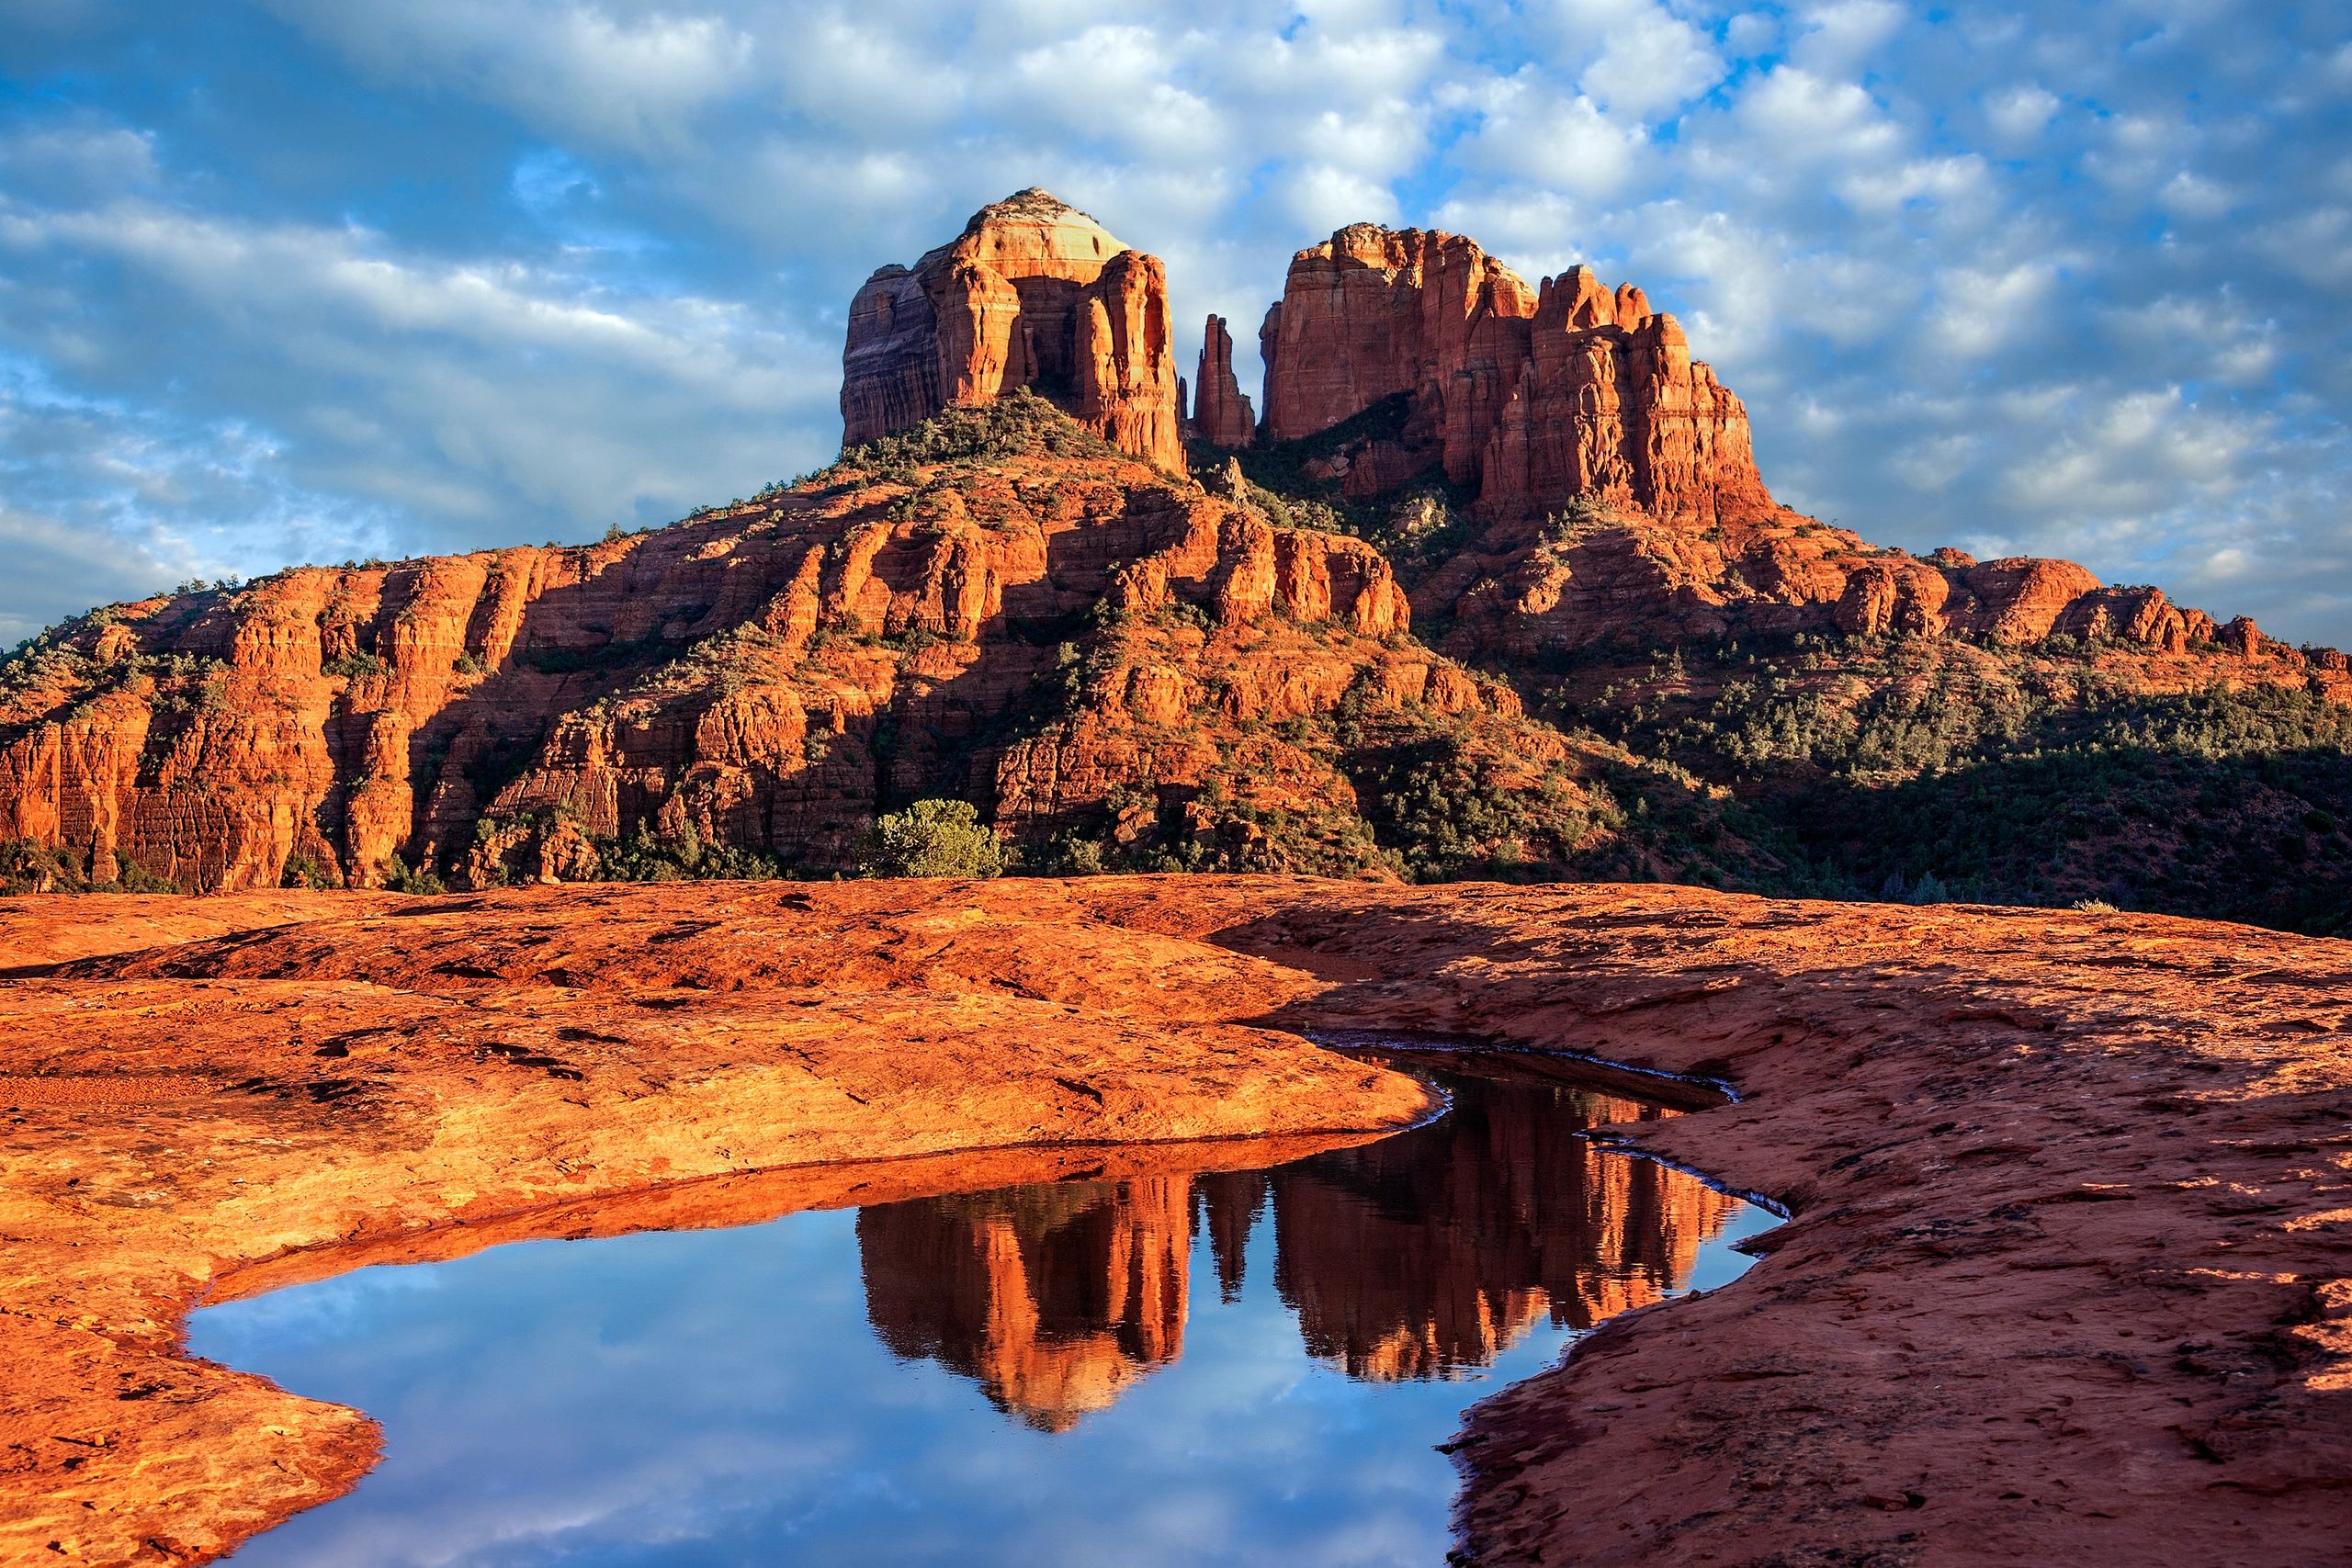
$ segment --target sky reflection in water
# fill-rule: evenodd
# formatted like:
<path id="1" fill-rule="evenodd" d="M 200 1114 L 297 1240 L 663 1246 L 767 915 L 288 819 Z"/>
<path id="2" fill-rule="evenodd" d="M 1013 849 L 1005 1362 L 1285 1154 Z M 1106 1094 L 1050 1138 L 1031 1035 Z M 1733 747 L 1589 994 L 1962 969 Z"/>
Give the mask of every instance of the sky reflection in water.
<path id="1" fill-rule="evenodd" d="M 297 1517 L 239 1551 L 240 1565 L 768 1564 L 781 1562 L 1434 1564 L 1443 1562 L 1456 1472 L 1435 1449 L 1476 1397 L 1548 1365 L 1576 1330 L 1678 1289 L 1722 1284 L 1747 1266 L 1725 1244 L 1770 1225 L 1770 1216 L 1659 1166 L 1595 1150 L 1575 1128 L 1649 1112 L 1624 1100 L 1553 1085 L 1459 1078 L 1455 1111 L 1425 1129 L 1263 1170 L 1056 1183 L 783 1218 L 741 1228 L 508 1245 L 449 1262 L 371 1268 L 195 1314 L 191 1350 L 375 1415 L 387 1431 L 387 1459 L 349 1497 Z"/>

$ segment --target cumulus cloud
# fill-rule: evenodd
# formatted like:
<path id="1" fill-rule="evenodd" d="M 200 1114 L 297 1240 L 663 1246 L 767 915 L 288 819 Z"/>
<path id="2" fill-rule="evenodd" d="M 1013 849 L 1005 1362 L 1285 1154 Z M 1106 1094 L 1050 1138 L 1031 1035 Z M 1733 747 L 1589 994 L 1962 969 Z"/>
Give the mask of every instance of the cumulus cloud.
<path id="1" fill-rule="evenodd" d="M 0 631 L 183 574 L 259 570 L 288 556 L 484 546 L 660 519 L 821 462 L 833 446 L 842 308 L 867 270 L 937 244 L 982 202 L 1040 182 L 1169 260 L 1186 360 L 1207 310 L 1232 317 L 1248 382 L 1257 321 L 1292 251 L 1355 219 L 1440 224 L 1472 233 L 1532 276 L 1583 260 L 1644 285 L 1750 403 L 1766 474 L 1785 498 L 1895 545 L 1976 542 L 2078 557 L 2109 579 L 2150 580 L 2293 636 L 2352 642 L 2352 550 L 2345 543 L 2352 318 L 2352 47 L 2320 0 L 2267 9 L 2024 6 L 1959 12 L 1895 0 L 1812 0 L 1743 8 L 1700 0 L 1317 0 L 1281 8 L 1232 0 L 1023 0 L 958 13 L 922 0 L 244 1 L 194 10 L 48 0 L 0 13 L 0 58 L 18 92 L 0 98 L 0 356 L 17 368 L 0 412 L 1 542 L 20 568 L 0 589 Z"/>

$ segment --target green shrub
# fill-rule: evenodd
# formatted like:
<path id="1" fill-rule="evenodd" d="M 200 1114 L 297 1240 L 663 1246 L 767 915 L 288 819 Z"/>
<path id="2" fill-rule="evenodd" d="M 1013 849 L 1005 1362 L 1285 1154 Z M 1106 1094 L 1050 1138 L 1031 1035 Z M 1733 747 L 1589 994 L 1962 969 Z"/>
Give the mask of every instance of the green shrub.
<path id="1" fill-rule="evenodd" d="M 1049 400 L 1025 388 L 978 407 L 953 407 L 917 424 L 843 451 L 836 466 L 813 478 L 831 481 L 837 470 L 855 470 L 886 482 L 911 482 L 920 467 L 961 462 L 982 462 L 1023 456 L 1117 458 L 1123 455 Z"/>
<path id="2" fill-rule="evenodd" d="M 697 880 L 761 880 L 783 878 L 786 870 L 775 857 L 762 851 L 734 846 L 703 837 L 689 824 L 675 833 L 657 833 L 641 818 L 628 834 L 618 838 L 594 840 L 600 880 L 647 883 Z"/>
<path id="3" fill-rule="evenodd" d="M 976 808 L 963 800 L 917 800 L 906 811 L 880 816 L 863 836 L 857 847 L 856 866 L 860 875 L 871 877 L 991 877 L 1003 870 L 1003 851 L 994 831 L 980 821 Z"/>
<path id="4" fill-rule="evenodd" d="M 387 857 L 383 868 L 386 886 L 391 891 L 414 895 L 437 895 L 447 891 L 446 883 L 427 867 L 412 868 L 397 852 Z"/>
<path id="5" fill-rule="evenodd" d="M 341 882 L 334 873 L 313 857 L 298 853 L 288 860 L 282 871 L 280 886 L 315 890 L 332 890 L 341 886 Z"/>
<path id="6" fill-rule="evenodd" d="M 325 661 L 322 668 L 322 674 L 334 677 L 362 678 L 382 674 L 387 669 L 386 662 L 373 653 L 355 652 Z"/>
<path id="7" fill-rule="evenodd" d="M 82 852 L 70 846 L 45 846 L 24 840 L 0 841 L 0 895 L 17 895 L 40 892 L 70 893 L 177 893 L 182 889 L 136 865 L 128 856 L 118 850 L 98 867 L 84 872 Z"/>

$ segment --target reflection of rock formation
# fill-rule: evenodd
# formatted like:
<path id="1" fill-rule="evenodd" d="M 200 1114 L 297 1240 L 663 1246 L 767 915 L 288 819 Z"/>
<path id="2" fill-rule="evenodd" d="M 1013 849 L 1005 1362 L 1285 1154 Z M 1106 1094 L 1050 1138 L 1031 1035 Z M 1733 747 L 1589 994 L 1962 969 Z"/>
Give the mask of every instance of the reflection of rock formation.
<path id="1" fill-rule="evenodd" d="M 1067 1431 L 1086 1413 L 1107 1407 L 1128 1384 L 1180 1354 L 1187 1308 L 1190 1185 L 1179 1177 L 1055 1184 L 865 1208 L 857 1220 L 870 1319 L 884 1342 L 900 1357 L 928 1357 L 978 1381 L 993 1403 L 1043 1431 Z"/>
<path id="2" fill-rule="evenodd" d="M 1180 1353 L 1187 1317 L 1188 1258 L 1198 1215 L 1225 1302 L 1240 1298 L 1252 1228 L 1271 1208 L 1276 1245 L 1273 1284 L 1297 1314 L 1308 1352 L 1368 1381 L 1439 1377 L 1491 1361 L 1541 1318 L 1581 1329 L 1684 1284 L 1702 1242 L 1720 1227 L 1736 1203 L 1681 1172 L 1599 1149 L 1575 1134 L 1593 1124 L 1671 1114 L 1640 1102 L 1551 1084 L 1457 1079 L 1452 1113 L 1416 1131 L 1263 1169 L 1051 1184 L 869 1207 L 858 1218 L 870 1319 L 886 1345 L 904 1358 L 928 1357 L 978 1382 L 995 1404 L 1043 1431 L 1065 1431 Z"/>
<path id="3" fill-rule="evenodd" d="M 1276 1285 L 1298 1312 L 1310 1351 L 1367 1379 L 1428 1377 L 1489 1362 L 1541 1316 L 1580 1329 L 1654 1299 L 1686 1281 L 1702 1241 L 1719 1228 L 1736 1202 L 1690 1177 L 1651 1163 L 1601 1151 L 1574 1134 L 1585 1125 L 1669 1114 L 1642 1103 L 1584 1091 L 1463 1080 L 1453 1114 L 1414 1133 L 1282 1167 L 1269 1175 L 1277 1234 Z"/>
<path id="4" fill-rule="evenodd" d="M 1231 1302 L 1238 1300 L 1244 1281 L 1246 1247 L 1250 1232 L 1262 1207 L 1267 1183 L 1263 1171 L 1245 1170 L 1206 1173 L 1196 1179 L 1194 1185 L 1217 1276 L 1221 1301 Z"/>

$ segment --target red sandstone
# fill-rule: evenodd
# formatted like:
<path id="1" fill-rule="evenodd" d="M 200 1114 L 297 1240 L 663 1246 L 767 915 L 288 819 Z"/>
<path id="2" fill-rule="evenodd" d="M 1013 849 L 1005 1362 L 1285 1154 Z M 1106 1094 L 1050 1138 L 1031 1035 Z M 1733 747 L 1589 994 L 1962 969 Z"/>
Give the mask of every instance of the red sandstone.
<path id="1" fill-rule="evenodd" d="M 1 1267 L 12 1282 L 0 1337 L 17 1373 L 0 1397 L 0 1550 L 17 1561 L 196 1562 L 352 1483 L 373 1454 L 366 1420 L 172 1355 L 175 1320 L 209 1279 L 249 1290 L 388 1257 L 444 1256 L 490 1239 L 748 1220 L 793 1206 L 993 1185 L 1056 1169 L 1053 1147 L 956 1166 L 946 1151 L 980 1145 L 1362 1126 L 1412 1113 L 1411 1084 L 1268 1032 L 1270 1025 L 1468 1033 L 1730 1079 L 1741 1104 L 1640 1127 L 1644 1145 L 1782 1201 L 1794 1215 L 1736 1285 L 1606 1324 L 1564 1364 L 1471 1412 L 1465 1551 L 1473 1562 L 1953 1561 L 2055 1554 L 2100 1563 L 2343 1562 L 2352 1460 L 2352 1297 L 2335 1235 L 2352 1200 L 2341 1130 L 2352 1110 L 2352 975 L 2339 943 L 2154 917 L 1804 904 L 1657 887 L 1395 888 L 1272 878 L 520 890 L 431 901 L 325 894 L 176 901 L 22 900 L 0 909 Z M 840 1166 L 690 1182 L 746 1167 L 927 1151 L 922 1167 Z M 1054 1388 L 1052 1359 L 999 1368 Z"/>
<path id="2" fill-rule="evenodd" d="M 959 239 L 923 256 L 911 269 L 891 265 L 876 271 L 852 301 L 841 393 L 846 446 L 913 424 L 948 407 L 985 402 L 1021 387 L 1045 386 L 1113 446 L 1166 469 L 1182 471 L 1181 413 L 1163 264 L 1114 240 L 1091 219 L 1034 187 L 976 213 Z"/>

